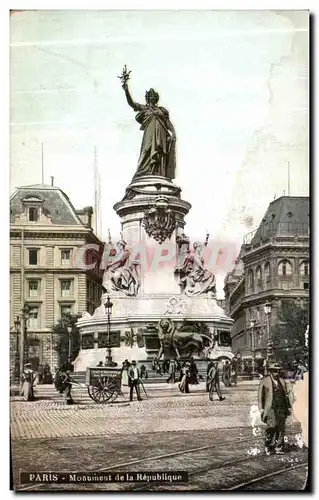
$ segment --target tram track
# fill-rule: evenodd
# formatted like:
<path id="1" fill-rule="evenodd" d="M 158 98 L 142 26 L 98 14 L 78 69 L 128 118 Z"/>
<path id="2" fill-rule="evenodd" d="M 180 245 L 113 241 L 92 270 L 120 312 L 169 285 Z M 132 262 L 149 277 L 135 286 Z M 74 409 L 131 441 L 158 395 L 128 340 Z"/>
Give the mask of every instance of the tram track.
<path id="1" fill-rule="evenodd" d="M 164 464 L 166 462 L 175 462 L 174 467 L 175 470 L 181 470 L 178 464 L 176 467 L 176 462 L 181 457 L 184 464 L 189 460 L 193 461 L 196 460 L 196 454 L 199 454 L 199 461 L 200 460 L 210 460 L 205 466 L 189 471 L 189 477 L 196 480 L 196 477 L 212 471 L 230 467 L 235 467 L 240 464 L 251 461 L 262 456 L 260 453 L 255 457 L 251 456 L 240 458 L 233 460 L 222 460 L 222 457 L 216 457 L 212 463 L 212 457 L 207 456 L 203 458 L 200 454 L 207 452 L 214 449 L 219 448 L 225 452 L 225 447 L 237 445 L 237 451 L 241 444 L 250 444 L 255 446 L 263 441 L 262 437 L 255 437 L 250 435 L 246 437 L 234 440 L 230 439 L 216 442 L 210 445 L 201 446 L 193 448 L 184 449 L 168 453 L 122 462 L 98 469 L 101 472 L 108 472 L 120 470 L 120 469 L 128 471 L 133 465 L 133 471 L 137 465 L 151 463 L 153 469 L 156 462 L 160 463 L 156 470 L 169 470 L 173 466 Z M 41 491 L 48 490 L 48 484 L 34 484 L 19 487 L 18 491 L 30 491 L 34 490 Z M 127 485 L 126 491 L 146 491 L 154 488 L 154 484 L 144 483 L 131 488 Z M 72 473 L 83 472 L 83 469 L 78 471 L 72 471 Z M 293 430 L 286 435 L 294 435 Z M 246 451 L 246 448 L 241 451 Z"/>
<path id="2" fill-rule="evenodd" d="M 286 467 L 257 477 L 237 484 L 229 488 L 224 489 L 227 491 L 241 490 L 248 486 L 259 483 L 263 481 L 268 480 L 274 477 L 291 471 L 297 469 L 304 467 L 304 468 L 308 468 L 308 464 L 307 462 L 303 462 L 295 465 L 291 465 Z"/>
<path id="3" fill-rule="evenodd" d="M 241 468 L 242 464 L 249 463 L 253 465 L 257 464 L 259 460 L 267 457 L 264 453 L 260 453 L 253 456 L 247 456 L 230 460 L 224 461 L 217 457 L 204 466 L 188 472 L 188 476 L 191 481 L 192 485 L 200 485 L 204 491 L 226 490 L 227 491 L 244 489 L 246 486 L 253 485 L 277 475 L 289 472 L 289 471 L 303 467 L 309 466 L 306 460 L 301 463 L 295 464 L 290 463 L 290 465 L 280 469 L 269 471 L 265 474 L 259 475 L 256 477 L 245 480 L 225 488 L 219 486 L 217 477 L 217 484 L 211 484 L 209 479 L 200 479 L 200 477 L 207 473 L 211 474 L 220 470 L 222 470 L 225 482 L 229 481 L 232 474 L 238 472 L 239 467 L 239 473 L 243 474 Z M 126 491 L 138 492 L 153 491 L 160 491 L 168 489 L 168 485 L 160 485 L 159 488 L 149 482 L 132 487 L 127 486 Z M 273 465 L 267 458 L 262 465 L 263 467 Z M 277 459 L 274 466 L 278 465 Z M 250 440 L 256 442 L 256 438 Z M 179 467 L 175 467 L 176 471 Z M 184 490 L 188 490 L 186 486 Z M 222 478 L 218 480 L 221 482 Z"/>

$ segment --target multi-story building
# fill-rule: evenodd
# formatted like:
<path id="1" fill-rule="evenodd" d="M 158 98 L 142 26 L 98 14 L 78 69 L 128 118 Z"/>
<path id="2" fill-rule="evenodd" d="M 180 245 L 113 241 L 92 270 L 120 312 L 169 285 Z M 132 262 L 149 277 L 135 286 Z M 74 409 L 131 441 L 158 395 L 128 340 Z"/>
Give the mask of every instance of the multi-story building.
<path id="1" fill-rule="evenodd" d="M 295 301 L 298 305 L 303 306 L 307 304 L 309 299 L 309 232 L 310 228 L 309 217 L 309 197 L 290 197 L 284 196 L 273 201 L 269 206 L 257 230 L 246 235 L 234 268 L 226 277 L 224 289 L 225 295 L 226 311 L 234 320 L 232 331 L 232 352 L 240 352 L 243 358 L 250 358 L 255 356 L 256 360 L 265 358 L 270 329 L 277 322 L 278 312 L 283 301 Z"/>
<path id="2" fill-rule="evenodd" d="M 102 243 L 93 232 L 91 225 L 93 211 L 90 206 L 78 211 L 74 208 L 66 194 L 59 187 L 44 185 L 31 185 L 17 188 L 10 200 L 10 314 L 11 318 L 10 341 L 11 375 L 17 372 L 17 355 L 21 333 L 15 330 L 15 320 L 25 306 L 28 306 L 27 337 L 26 345 L 27 357 L 35 369 L 41 364 L 47 363 L 53 368 L 57 362 L 57 354 L 54 347 L 55 343 L 51 329 L 65 313 L 80 314 L 87 310 L 91 314 L 100 303 L 102 279 L 102 271 L 100 264 L 103 247 Z M 91 269 L 87 269 L 89 262 Z"/>

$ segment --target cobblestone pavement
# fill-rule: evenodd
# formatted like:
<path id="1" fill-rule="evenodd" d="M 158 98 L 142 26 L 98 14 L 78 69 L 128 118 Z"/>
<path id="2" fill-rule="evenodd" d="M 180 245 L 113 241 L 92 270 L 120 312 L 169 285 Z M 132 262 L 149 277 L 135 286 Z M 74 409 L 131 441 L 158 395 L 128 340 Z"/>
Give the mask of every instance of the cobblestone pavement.
<path id="1" fill-rule="evenodd" d="M 62 437 L 125 434 L 131 433 L 138 434 L 157 432 L 170 432 L 181 429 L 188 430 L 198 429 L 209 430 L 217 427 L 222 428 L 244 427 L 249 425 L 249 409 L 251 405 L 256 403 L 256 392 L 238 388 L 224 391 L 226 399 L 221 402 L 217 398 L 213 403 L 209 400 L 208 395 L 204 390 L 203 384 L 199 384 L 189 395 L 181 394 L 176 386 L 172 387 L 168 392 L 165 388 L 149 390 L 149 397 L 140 402 L 135 401 L 131 402 L 123 398 L 111 404 L 83 404 L 68 406 L 63 403 L 49 400 L 32 402 L 16 401 L 11 401 L 11 440 L 20 439 L 57 438 Z"/>
<path id="2" fill-rule="evenodd" d="M 14 397 L 11 406 L 12 460 L 15 489 L 45 490 L 102 490 L 115 491 L 135 488 L 124 484 L 68 485 L 19 485 L 19 470 L 67 471 L 97 471 L 124 464 L 121 470 L 202 470 L 202 474 L 195 473 L 187 486 L 160 486 L 159 490 L 171 489 L 175 491 L 217 489 L 226 484 L 233 485 L 230 478 L 235 482 L 254 474 L 259 475 L 267 470 L 276 470 L 284 465 L 292 466 L 306 460 L 306 452 L 298 449 L 283 457 L 273 457 L 271 462 L 264 456 L 250 458 L 249 453 L 262 453 L 262 437 L 254 437 L 250 426 L 249 413 L 250 406 L 256 403 L 257 389 L 244 384 L 236 388 L 222 388 L 226 400 L 210 402 L 203 385 L 191 387 L 192 394 L 186 395 L 180 394 L 176 386 L 147 387 L 149 397 L 140 402 L 120 398 L 116 403 L 103 405 L 87 402 L 69 407 L 61 401 L 43 400 L 27 403 Z M 296 469 L 269 483 L 274 488 L 284 489 L 293 483 L 293 489 L 301 489 L 305 479 L 305 469 Z M 244 460 L 244 465 L 219 468 L 220 474 L 210 469 L 225 461 Z M 292 441 L 300 431 L 300 426 L 292 418 L 287 422 Z M 256 485 L 257 489 L 267 489 L 268 481 Z M 154 491 L 154 485 L 146 488 Z M 137 464 L 129 465 L 133 461 Z"/>

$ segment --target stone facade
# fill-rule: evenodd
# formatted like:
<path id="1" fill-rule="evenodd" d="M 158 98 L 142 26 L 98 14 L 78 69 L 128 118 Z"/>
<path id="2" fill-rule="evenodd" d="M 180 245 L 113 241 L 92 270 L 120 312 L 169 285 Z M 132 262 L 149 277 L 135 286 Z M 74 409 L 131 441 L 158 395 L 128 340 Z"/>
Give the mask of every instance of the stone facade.
<path id="1" fill-rule="evenodd" d="M 57 354 L 54 348 L 55 340 L 51 332 L 53 326 L 64 313 L 80 314 L 85 311 L 93 312 L 100 303 L 103 271 L 100 267 L 103 245 L 91 228 L 92 208 L 88 207 L 78 212 L 74 209 L 67 196 L 56 186 L 32 185 L 18 188 L 11 197 L 10 204 L 10 358 L 11 377 L 16 375 L 19 358 L 18 354 L 20 333 L 15 332 L 14 322 L 25 304 L 30 308 L 30 318 L 27 322 L 27 357 L 35 369 L 41 364 L 48 363 L 52 370 L 57 364 Z M 85 270 L 83 263 L 97 263 L 91 270 Z M 96 245 L 96 249 L 91 249 L 84 252 L 84 245 Z"/>
<path id="2" fill-rule="evenodd" d="M 278 311 L 283 300 L 295 300 L 297 304 L 302 306 L 309 302 L 309 265 L 309 197 L 281 197 L 270 204 L 264 217 L 258 229 L 246 235 L 235 265 L 232 271 L 225 278 L 225 295 L 226 311 L 234 321 L 232 328 L 232 352 L 241 352 L 243 358 L 251 358 L 255 349 L 256 359 L 264 357 L 267 346 L 267 318 L 264 312 L 265 303 L 271 303 L 270 327 L 277 322 Z M 251 320 L 255 320 L 255 326 L 251 328 Z"/>

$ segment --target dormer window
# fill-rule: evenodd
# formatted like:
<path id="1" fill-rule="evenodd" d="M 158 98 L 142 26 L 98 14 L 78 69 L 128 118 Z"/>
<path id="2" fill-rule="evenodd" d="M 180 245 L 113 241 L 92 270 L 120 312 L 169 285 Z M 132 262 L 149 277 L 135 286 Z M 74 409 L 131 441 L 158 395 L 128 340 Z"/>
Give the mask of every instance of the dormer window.
<path id="1" fill-rule="evenodd" d="M 29 207 L 29 215 L 28 220 L 31 222 L 36 222 L 38 220 L 39 216 L 39 211 L 37 207 Z"/>
<path id="2" fill-rule="evenodd" d="M 35 195 L 30 194 L 26 196 L 21 200 L 24 211 L 25 216 L 26 216 L 28 221 L 31 222 L 36 222 L 41 218 L 43 211 L 44 200 L 42 197 Z"/>

